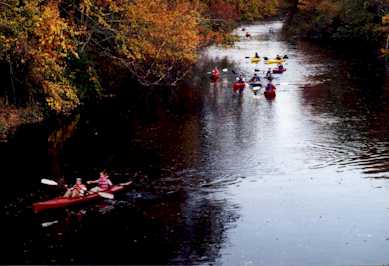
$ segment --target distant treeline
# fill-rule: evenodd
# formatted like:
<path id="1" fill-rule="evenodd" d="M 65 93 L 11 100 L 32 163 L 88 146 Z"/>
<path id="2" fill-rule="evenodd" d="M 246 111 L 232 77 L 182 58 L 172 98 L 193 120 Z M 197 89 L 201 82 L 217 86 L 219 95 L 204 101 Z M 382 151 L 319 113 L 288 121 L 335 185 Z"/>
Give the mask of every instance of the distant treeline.
<path id="1" fill-rule="evenodd" d="M 201 48 L 214 42 L 222 43 L 231 39 L 228 33 L 239 20 L 255 20 L 277 14 L 278 5 L 277 0 L 132 0 L 8 0 L 0 2 L 0 69 L 2 73 L 0 93 L 0 104 L 11 105 L 28 105 L 39 106 L 47 113 L 69 113 L 86 99 L 93 99 L 107 93 L 127 80 L 131 80 L 145 87 L 174 85 L 185 77 L 191 65 L 196 62 L 198 53 Z"/>
<path id="2" fill-rule="evenodd" d="M 354 46 L 386 46 L 387 35 L 388 31 L 387 24 L 387 16 L 389 12 L 389 0 L 286 0 L 289 12 L 289 21 L 286 23 L 288 32 L 301 36 L 322 41 L 342 43 L 348 45 L 353 44 Z"/>

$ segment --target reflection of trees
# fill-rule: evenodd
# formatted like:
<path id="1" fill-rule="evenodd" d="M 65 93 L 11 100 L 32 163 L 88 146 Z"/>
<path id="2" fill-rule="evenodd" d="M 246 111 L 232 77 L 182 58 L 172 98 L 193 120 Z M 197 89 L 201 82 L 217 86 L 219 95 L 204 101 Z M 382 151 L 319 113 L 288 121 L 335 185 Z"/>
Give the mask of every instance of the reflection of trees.
<path id="1" fill-rule="evenodd" d="M 228 202 L 214 200 L 198 193 L 199 185 L 203 180 L 196 174 L 196 168 L 208 159 L 201 151 L 202 127 L 198 113 L 199 109 L 184 110 L 180 108 L 156 108 L 153 113 L 144 114 L 140 109 L 128 112 L 120 107 L 108 105 L 83 116 L 82 120 L 60 133 L 53 134 L 50 138 L 53 149 L 50 156 L 69 172 L 87 176 L 94 175 L 97 169 L 108 168 L 114 182 L 129 179 L 134 180 L 134 184 L 127 195 L 118 196 L 118 202 L 114 209 L 102 215 L 97 205 L 92 204 L 86 208 L 87 212 L 81 221 L 67 222 L 65 228 L 63 224 L 53 226 L 53 231 L 47 236 L 37 236 L 36 249 L 32 250 L 35 262 L 44 263 L 51 263 L 50 259 L 55 257 L 56 263 L 97 264 L 165 264 L 173 262 L 193 264 L 205 257 L 214 261 L 223 243 L 226 230 L 235 219 L 236 214 L 228 211 Z M 65 141 L 72 131 L 77 125 L 77 133 L 69 141 Z M 102 232 L 101 228 L 108 228 L 107 232 Z M 139 192 L 139 197 L 130 196 Z"/>
<path id="2" fill-rule="evenodd" d="M 27 255 L 31 262 L 42 264 L 50 263 L 77 264 L 139 264 L 146 265 L 186 264 L 193 265 L 201 261 L 211 262 L 216 260 L 225 240 L 225 232 L 236 219 L 236 214 L 229 210 L 227 202 L 198 197 L 190 198 L 161 198 L 151 202 L 140 200 L 134 204 L 116 202 L 116 208 L 102 215 L 100 206 L 89 207 L 84 215 L 75 210 L 67 214 L 63 212 L 55 217 L 60 221 L 57 225 L 44 229 L 35 228 L 34 243 Z"/>
<path id="3" fill-rule="evenodd" d="M 52 131 L 48 137 L 48 153 L 50 172 L 49 170 L 49 175 L 57 177 L 63 176 L 63 159 L 61 153 L 64 146 L 67 140 L 73 136 L 78 123 L 80 119 L 80 115 L 76 115 L 69 123 L 61 124 L 61 126 L 56 129 Z"/>
<path id="4" fill-rule="evenodd" d="M 85 146 L 100 145 L 102 153 L 94 156 L 110 158 L 110 171 L 115 178 L 129 176 L 136 182 L 127 194 L 118 195 L 114 209 L 102 214 L 99 204 L 92 204 L 84 209 L 88 212 L 80 220 L 77 214 L 73 213 L 68 217 L 56 217 L 61 223 L 50 228 L 48 237 L 44 230 L 34 240 L 35 244 L 32 248 L 32 261 L 42 263 L 111 264 L 165 264 L 174 263 L 194 264 L 201 260 L 214 261 L 224 243 L 226 231 L 236 219 L 235 211 L 230 211 L 229 202 L 216 200 L 209 194 L 202 194 L 198 185 L 201 181 L 196 173 L 196 166 L 203 162 L 205 156 L 200 152 L 201 140 L 199 117 L 190 115 L 178 119 L 167 115 L 146 123 L 139 121 L 132 121 L 132 125 L 127 128 L 111 123 L 108 132 L 115 131 L 120 128 L 127 133 L 118 135 L 115 139 L 111 139 L 112 135 L 105 133 L 100 125 L 87 124 L 98 130 L 99 134 L 95 139 L 77 136 L 69 150 L 67 144 L 63 147 L 65 151 L 64 163 L 70 164 L 79 158 L 89 158 L 85 153 L 77 154 L 81 150 L 86 151 Z M 89 161 L 84 159 L 83 162 L 91 167 L 96 160 Z M 77 134 L 83 129 L 81 120 Z M 102 147 L 103 143 L 110 146 L 109 150 Z M 133 193 L 139 193 L 140 197 L 134 197 Z M 136 172 L 139 178 L 133 178 Z"/>
<path id="5" fill-rule="evenodd" d="M 330 56 L 327 60 L 331 66 L 325 69 L 320 67 L 319 77 L 328 81 L 321 84 L 304 88 L 302 94 L 305 106 L 309 106 L 310 112 L 316 117 L 315 122 L 319 127 L 321 132 L 317 144 L 321 146 L 319 153 L 327 154 L 327 164 L 332 164 L 355 167 L 368 174 L 384 173 L 389 171 L 389 165 L 385 161 L 389 156 L 387 133 L 389 132 L 389 111 L 388 98 L 389 86 L 388 77 L 378 63 L 366 58 L 342 58 L 336 61 Z M 316 51 L 315 55 L 320 62 L 321 58 L 320 51 Z M 303 50 L 309 54 L 310 49 Z M 313 75 L 312 79 L 318 78 Z"/>
<path id="6" fill-rule="evenodd" d="M 30 168 L 36 170 L 38 161 L 42 166 L 37 177 L 41 178 L 49 166 L 50 175 L 62 176 L 65 168 L 67 176 L 75 174 L 86 178 L 95 176 L 97 169 L 108 168 L 114 182 L 129 179 L 134 180 L 134 186 L 127 192 L 117 196 L 115 207 L 111 210 L 105 207 L 103 214 L 100 203 L 71 208 L 69 216 L 62 210 L 45 213 L 40 216 L 23 216 L 23 219 L 15 218 L 17 222 L 8 224 L 9 236 L 18 231 L 20 224 L 29 224 L 24 229 L 25 234 L 14 236 L 16 253 L 23 254 L 13 262 L 40 264 L 160 264 L 177 263 L 194 264 L 201 260 L 215 260 L 224 241 L 226 231 L 236 219 L 236 214 L 228 202 L 218 200 L 209 194 L 200 194 L 200 185 L 205 177 L 198 174 L 198 168 L 208 160 L 208 154 L 203 154 L 202 141 L 202 106 L 196 94 L 192 97 L 192 92 L 185 92 L 174 97 L 182 101 L 178 107 L 173 101 L 172 107 L 155 97 L 158 106 L 145 112 L 141 109 L 126 109 L 116 103 L 98 106 L 94 111 L 90 109 L 80 117 L 64 125 L 44 136 L 36 147 L 30 143 L 33 149 L 26 160 L 33 159 Z M 38 183 L 32 188 L 30 182 L 22 193 L 41 190 L 35 198 L 26 200 L 21 212 L 34 201 L 45 198 L 54 197 L 52 188 L 43 187 Z M 40 223 L 58 219 L 59 223 L 47 228 L 41 228 Z M 78 213 L 80 209 L 87 211 L 80 219 Z M 180 108 L 185 105 L 189 96 L 190 108 Z M 141 197 L 128 196 L 138 192 Z M 12 262 L 11 257 L 5 260 Z M 33 182 L 40 183 L 37 178 Z M 106 205 L 111 203 L 100 201 Z"/>

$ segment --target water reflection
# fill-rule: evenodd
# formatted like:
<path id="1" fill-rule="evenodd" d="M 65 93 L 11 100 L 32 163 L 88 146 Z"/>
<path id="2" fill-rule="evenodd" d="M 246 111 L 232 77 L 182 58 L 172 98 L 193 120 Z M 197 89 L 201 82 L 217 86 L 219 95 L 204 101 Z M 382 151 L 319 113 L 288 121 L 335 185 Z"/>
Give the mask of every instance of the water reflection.
<path id="1" fill-rule="evenodd" d="M 1 146 L 0 157 L 6 164 L 5 171 L 12 189 L 1 195 L 0 215 L 6 226 L 1 235 L 9 242 L 7 249 L 16 252 L 17 257 L 6 251 L 2 259 L 3 263 L 66 264 L 207 264 L 236 265 L 341 265 L 382 264 L 388 261 L 389 214 L 387 208 L 389 186 L 384 179 L 369 179 L 360 177 L 387 177 L 389 164 L 387 115 L 388 91 L 388 76 L 372 63 L 365 64 L 361 61 L 305 42 L 286 42 L 280 38 L 281 22 L 268 22 L 263 24 L 246 26 L 254 38 L 244 39 L 231 49 L 212 47 L 205 51 L 199 65 L 194 68 L 195 76 L 186 89 L 155 95 L 138 101 L 136 108 L 128 108 L 127 98 L 109 101 L 105 104 L 81 113 L 80 117 L 53 131 L 43 128 L 22 129 L 9 144 Z M 33 216 L 29 208 L 32 202 L 57 195 L 59 191 L 39 185 L 39 179 L 50 175 L 54 178 L 65 176 L 65 182 L 71 182 L 76 177 L 93 179 L 102 168 L 108 169 L 114 182 L 134 180 L 133 186 L 113 200 Z M 279 54 L 288 54 L 287 71 L 276 79 L 277 97 L 270 101 L 261 96 L 256 98 L 247 88 L 242 96 L 234 94 L 231 87 L 235 77 L 232 70 L 250 75 L 258 68 L 261 74 L 269 67 L 262 62 L 254 66 L 245 57 L 252 56 L 256 51 L 269 58 Z M 208 73 L 216 65 L 227 70 L 219 83 L 209 83 Z M 46 227 L 41 224 L 59 221 Z"/>

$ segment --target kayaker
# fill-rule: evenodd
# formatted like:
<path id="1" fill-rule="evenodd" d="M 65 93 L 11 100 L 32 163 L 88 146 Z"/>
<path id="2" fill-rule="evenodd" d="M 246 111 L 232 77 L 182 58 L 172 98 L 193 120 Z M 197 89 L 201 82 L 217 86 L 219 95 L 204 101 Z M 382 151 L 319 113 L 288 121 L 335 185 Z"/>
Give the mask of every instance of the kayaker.
<path id="1" fill-rule="evenodd" d="M 283 65 L 281 64 L 278 65 L 278 70 L 281 71 L 285 70 L 284 69 Z"/>
<path id="2" fill-rule="evenodd" d="M 239 75 L 236 79 L 236 81 L 241 83 L 245 83 L 245 80 L 242 73 L 240 74 Z"/>
<path id="3" fill-rule="evenodd" d="M 267 91 L 272 91 L 276 90 L 276 87 L 272 84 L 272 80 L 271 82 L 270 80 L 265 89 Z"/>
<path id="4" fill-rule="evenodd" d="M 284 59 L 288 59 L 288 55 L 284 55 L 283 58 Z"/>
<path id="5" fill-rule="evenodd" d="M 260 78 L 255 72 L 253 76 L 250 80 L 250 82 L 259 82 L 260 80 Z"/>
<path id="6" fill-rule="evenodd" d="M 250 85 L 255 96 L 257 95 L 257 93 L 262 86 L 262 84 L 258 82 L 260 82 L 260 78 L 255 72 L 253 76 L 250 80 L 251 84 Z"/>
<path id="7" fill-rule="evenodd" d="M 216 67 L 215 66 L 211 73 L 213 77 L 214 75 L 215 77 L 220 75 L 220 72 L 218 68 Z"/>
<path id="8" fill-rule="evenodd" d="M 109 178 L 108 173 L 107 175 L 106 171 L 102 171 L 101 173 L 100 171 L 100 175 L 99 179 L 91 181 L 87 181 L 87 184 L 97 184 L 99 185 L 95 187 L 90 190 L 90 192 L 98 192 L 107 190 L 113 185 Z"/>
<path id="9" fill-rule="evenodd" d="M 281 60 L 282 59 L 280 55 L 277 55 L 276 58 L 277 60 Z"/>
<path id="10" fill-rule="evenodd" d="M 272 76 L 272 72 L 271 68 L 269 68 L 265 76 L 265 78 L 269 80 L 270 81 L 274 78 Z"/>
<path id="11" fill-rule="evenodd" d="M 256 52 L 254 58 L 260 58 L 259 54 Z"/>
<path id="12" fill-rule="evenodd" d="M 80 197 L 84 196 L 86 191 L 87 191 L 87 187 L 83 184 L 81 178 L 77 178 L 76 180 L 76 184 L 72 187 L 68 189 L 64 195 L 65 198 L 71 198 Z"/>

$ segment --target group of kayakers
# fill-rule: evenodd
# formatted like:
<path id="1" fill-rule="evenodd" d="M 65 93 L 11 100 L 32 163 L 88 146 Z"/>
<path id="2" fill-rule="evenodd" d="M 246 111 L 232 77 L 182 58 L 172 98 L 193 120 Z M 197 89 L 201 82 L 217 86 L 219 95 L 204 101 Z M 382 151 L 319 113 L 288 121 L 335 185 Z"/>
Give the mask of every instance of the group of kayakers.
<path id="1" fill-rule="evenodd" d="M 277 68 L 268 68 L 267 72 L 263 71 L 264 75 L 263 79 L 268 81 L 267 82 L 264 93 L 266 97 L 271 98 L 275 97 L 275 92 L 276 88 L 273 82 L 273 74 L 281 74 L 286 71 L 286 69 L 283 64 L 288 57 L 287 55 L 282 56 L 278 54 L 273 58 L 263 57 L 264 63 L 268 65 L 277 64 Z M 233 83 L 233 91 L 241 95 L 246 87 L 247 83 L 249 84 L 251 89 L 255 96 L 256 96 L 258 92 L 263 86 L 260 76 L 256 73 L 246 82 L 245 78 L 243 73 L 237 73 L 232 70 L 232 72 L 236 75 L 236 79 Z M 211 82 L 217 82 L 220 78 L 221 73 L 216 66 L 211 72 Z M 245 58 L 249 58 L 252 64 L 257 64 L 261 61 L 261 57 L 258 52 L 255 52 L 254 56 Z M 246 33 L 246 37 L 251 37 L 250 33 L 244 28 L 241 29 Z M 223 69 L 223 73 L 227 71 L 227 69 Z M 260 71 L 257 69 L 255 69 L 255 73 Z"/>
<path id="2" fill-rule="evenodd" d="M 82 179 L 77 177 L 75 185 L 70 188 L 69 187 L 64 195 L 65 198 L 71 198 L 82 197 L 89 193 L 96 193 L 108 190 L 113 185 L 106 171 L 105 170 L 100 172 L 100 177 L 96 180 L 87 181 L 87 184 L 96 184 L 98 185 L 94 187 L 88 191 L 86 185 L 82 183 Z"/>

